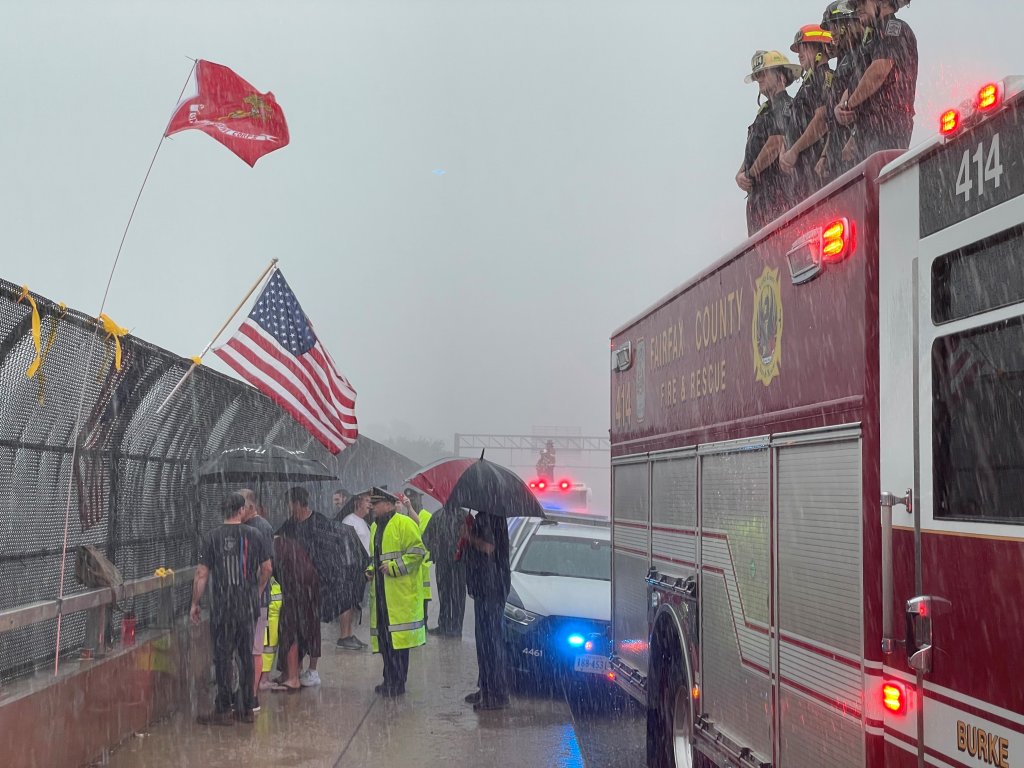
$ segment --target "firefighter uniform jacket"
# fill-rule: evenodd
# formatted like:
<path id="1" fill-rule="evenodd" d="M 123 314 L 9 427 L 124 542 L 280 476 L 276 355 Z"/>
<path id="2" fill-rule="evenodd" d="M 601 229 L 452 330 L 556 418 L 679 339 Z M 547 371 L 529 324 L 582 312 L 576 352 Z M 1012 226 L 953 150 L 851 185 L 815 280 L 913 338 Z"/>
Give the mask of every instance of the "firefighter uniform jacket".
<path id="1" fill-rule="evenodd" d="M 432 600 L 432 586 L 430 580 L 430 576 L 429 567 L 431 563 L 430 553 L 428 550 L 421 567 L 422 573 L 423 600 Z M 419 512 L 419 530 L 421 538 L 432 516 L 430 512 L 422 508 Z"/>
<path id="2" fill-rule="evenodd" d="M 380 652 L 378 637 L 381 631 L 389 631 L 391 647 L 398 650 L 424 645 L 426 639 L 423 609 L 422 565 L 426 555 L 418 526 L 408 517 L 395 513 L 385 524 L 379 554 L 377 550 L 377 522 L 371 526 L 371 563 L 368 569 L 374 579 L 370 591 L 370 609 L 371 645 L 373 652 Z M 376 580 L 382 578 L 389 626 L 385 629 L 378 627 L 377 595 Z M 374 568 L 376 563 L 387 566 L 387 576 Z"/>

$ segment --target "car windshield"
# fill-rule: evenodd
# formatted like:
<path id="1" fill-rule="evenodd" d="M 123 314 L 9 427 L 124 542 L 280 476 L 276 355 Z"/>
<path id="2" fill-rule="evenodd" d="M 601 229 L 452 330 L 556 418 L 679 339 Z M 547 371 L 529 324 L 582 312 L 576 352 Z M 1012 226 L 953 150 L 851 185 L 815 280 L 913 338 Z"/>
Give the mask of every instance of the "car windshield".
<path id="1" fill-rule="evenodd" d="M 528 543 L 516 569 L 520 573 L 592 579 L 610 581 L 610 542 L 597 539 L 574 537 L 534 536 Z"/>

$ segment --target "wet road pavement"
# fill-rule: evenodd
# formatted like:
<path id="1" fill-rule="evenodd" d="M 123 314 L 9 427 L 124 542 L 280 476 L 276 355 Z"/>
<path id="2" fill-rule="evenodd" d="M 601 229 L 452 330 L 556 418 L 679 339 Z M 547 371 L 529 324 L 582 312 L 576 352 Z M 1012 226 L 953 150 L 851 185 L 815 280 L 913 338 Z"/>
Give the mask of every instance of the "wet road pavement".
<path id="1" fill-rule="evenodd" d="M 324 654 L 319 667 L 322 685 L 293 695 L 261 692 L 262 709 L 255 724 L 220 727 L 196 725 L 193 714 L 180 713 L 122 744 L 104 763 L 115 768 L 170 768 L 227 765 L 253 767 L 363 768 L 368 765 L 433 766 L 556 766 L 560 768 L 644 768 L 644 723 L 642 711 L 623 697 L 590 697 L 577 690 L 547 692 L 531 688 L 514 696 L 511 707 L 503 711 L 475 713 L 462 696 L 475 689 L 476 667 L 469 600 L 463 640 L 429 638 L 426 646 L 412 651 L 407 695 L 397 700 L 381 699 L 372 692 L 382 673 L 380 656 L 335 649 L 336 625 L 324 625 Z M 208 698 L 197 703 L 198 711 L 207 711 L 214 692 L 211 687 Z M 364 625 L 357 633 L 365 642 L 368 630 Z"/>

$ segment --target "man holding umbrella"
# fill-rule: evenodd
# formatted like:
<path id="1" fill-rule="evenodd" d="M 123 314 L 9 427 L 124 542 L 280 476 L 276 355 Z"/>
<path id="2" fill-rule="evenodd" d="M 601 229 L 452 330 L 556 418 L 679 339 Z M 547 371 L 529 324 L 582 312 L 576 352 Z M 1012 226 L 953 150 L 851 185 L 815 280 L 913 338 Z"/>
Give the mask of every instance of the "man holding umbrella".
<path id="1" fill-rule="evenodd" d="M 508 530 L 506 518 L 480 511 L 469 525 L 468 519 L 463 529 L 464 544 L 462 554 L 466 567 L 468 591 L 474 602 L 476 645 L 479 675 L 479 690 L 466 696 L 465 701 L 473 704 L 474 710 L 494 710 L 506 708 L 509 702 L 506 651 L 503 632 L 504 610 L 511 583 Z"/>
<path id="2" fill-rule="evenodd" d="M 445 509 L 454 512 L 462 508 L 479 511 L 475 518 L 466 521 L 457 550 L 465 564 L 469 593 L 474 599 L 480 689 L 465 698 L 477 710 L 501 709 L 508 706 L 508 686 L 503 629 L 504 606 L 511 586 L 508 531 L 506 518 L 519 516 L 544 517 L 543 509 L 526 483 L 512 471 L 487 460 L 481 455 L 479 460 L 460 458 L 442 460 L 424 468 L 409 480 L 410 484 L 424 490 L 445 504 Z"/>
<path id="3" fill-rule="evenodd" d="M 400 503 L 410 512 L 415 512 L 406 496 L 397 497 L 376 486 L 370 490 L 371 510 L 374 520 L 371 530 L 371 564 L 367 571 L 367 579 L 372 581 L 370 609 L 372 650 L 383 657 L 383 682 L 374 689 L 384 697 L 393 698 L 404 694 L 409 664 L 409 649 L 425 644 L 421 566 L 426 555 L 417 523 L 405 515 L 396 513 L 396 505 Z"/>

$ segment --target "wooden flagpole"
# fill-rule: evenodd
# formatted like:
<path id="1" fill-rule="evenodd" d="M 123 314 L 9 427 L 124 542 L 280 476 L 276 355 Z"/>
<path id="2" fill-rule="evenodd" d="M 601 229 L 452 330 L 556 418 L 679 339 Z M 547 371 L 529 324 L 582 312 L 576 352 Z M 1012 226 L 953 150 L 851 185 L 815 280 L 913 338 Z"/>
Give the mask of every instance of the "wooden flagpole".
<path id="1" fill-rule="evenodd" d="M 211 340 L 202 353 L 193 359 L 193 363 L 161 404 L 156 410 L 156 413 L 160 413 L 168 403 L 183 386 L 205 356 L 213 346 L 248 300 L 275 268 L 278 262 L 278 258 L 273 258 L 268 266 L 262 273 Z"/>

